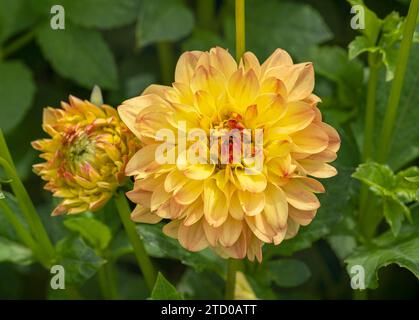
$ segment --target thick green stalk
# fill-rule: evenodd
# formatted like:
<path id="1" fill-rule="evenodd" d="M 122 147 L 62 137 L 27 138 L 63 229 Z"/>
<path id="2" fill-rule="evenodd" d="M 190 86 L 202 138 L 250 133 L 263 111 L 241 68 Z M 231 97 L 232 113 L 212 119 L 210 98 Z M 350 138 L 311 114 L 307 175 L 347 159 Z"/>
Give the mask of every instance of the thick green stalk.
<path id="1" fill-rule="evenodd" d="M 398 55 L 394 80 L 393 80 L 383 125 L 380 137 L 380 146 L 378 156 L 378 161 L 385 162 L 388 155 L 390 142 L 391 143 L 394 126 L 397 116 L 397 112 L 403 87 L 404 79 L 408 63 L 408 60 L 412 43 L 413 35 L 415 31 L 417 18 L 419 10 L 419 0 L 412 0 L 410 6 L 405 25 L 403 33 L 403 37 Z"/>
<path id="2" fill-rule="evenodd" d="M 27 247 L 31 249 L 33 253 L 41 263 L 43 265 L 48 268 L 49 261 L 45 260 L 45 256 L 40 252 L 39 248 L 32 237 L 30 233 L 19 220 L 16 215 L 9 206 L 5 198 L 1 198 L 0 201 L 0 207 L 1 211 L 7 218 L 21 240 Z"/>
<path id="3" fill-rule="evenodd" d="M 239 62 L 245 51 L 245 0 L 236 0 L 235 3 L 235 13 L 236 35 L 236 60 Z"/>
<path id="4" fill-rule="evenodd" d="M 102 293 L 104 299 L 110 300 L 114 300 L 118 299 L 117 286 L 113 268 L 114 268 L 113 263 L 112 261 L 108 260 L 99 270 L 98 274 L 99 278 L 99 281 Z"/>
<path id="5" fill-rule="evenodd" d="M 370 73 L 368 82 L 367 95 L 364 129 L 364 141 L 362 157 L 362 161 L 365 162 L 373 158 L 373 139 L 375 124 L 376 98 L 380 64 L 378 53 L 370 53 L 368 57 Z M 359 220 L 361 225 L 361 229 L 364 235 L 370 234 L 369 227 L 372 217 L 370 210 L 367 210 L 367 202 L 369 194 L 368 186 L 362 183 L 360 192 L 359 213 Z"/>
<path id="6" fill-rule="evenodd" d="M 163 84 L 167 85 L 171 85 L 173 81 L 174 67 L 174 62 L 173 58 L 174 56 L 173 49 L 173 45 L 169 42 L 160 42 L 158 43 L 157 44 L 157 48 L 159 60 L 161 71 L 161 76 Z"/>
<path id="7" fill-rule="evenodd" d="M 50 264 L 53 258 L 54 254 L 54 249 L 52 244 L 45 229 L 42 224 L 34 206 L 32 202 L 16 172 L 8 162 L 4 158 L 0 157 L 0 164 L 4 169 L 8 177 L 12 180 L 11 183 L 12 190 L 17 199 L 18 204 L 30 228 L 31 232 L 33 236 L 37 241 L 43 252 L 42 254 L 46 256 L 42 261 L 44 262 L 49 261 L 48 265 Z M 1 150 L 0 154 L 2 154 Z"/>
<path id="8" fill-rule="evenodd" d="M 372 158 L 373 138 L 375 123 L 376 98 L 376 94 L 379 75 L 379 71 L 380 65 L 379 56 L 375 53 L 370 53 L 368 57 L 370 73 L 368 82 L 367 97 L 366 110 L 365 115 L 364 138 L 364 142 L 362 158 L 364 163 Z"/>
<path id="9" fill-rule="evenodd" d="M 198 0 L 197 3 L 197 9 L 196 7 L 197 15 L 197 21 L 202 28 L 208 29 L 212 29 L 214 26 L 215 1 L 216 0 Z"/>
<path id="10" fill-rule="evenodd" d="M 240 262 L 239 260 L 234 259 L 230 258 L 228 261 L 227 270 L 227 274 L 225 292 L 225 299 L 228 300 L 234 300 L 235 296 L 236 281 L 236 277 Z"/>
<path id="11" fill-rule="evenodd" d="M 236 59 L 238 63 L 245 52 L 245 0 L 235 0 L 235 13 L 236 35 Z M 236 278 L 237 271 L 239 266 L 239 261 L 231 258 L 228 260 L 227 273 L 225 292 L 225 300 L 234 300 L 235 296 Z"/>
<path id="12" fill-rule="evenodd" d="M 131 220 L 130 217 L 131 210 L 124 194 L 121 190 L 115 197 L 115 201 L 121 220 L 131 244 L 132 244 L 137 261 L 144 277 L 148 288 L 151 293 L 154 286 L 157 276 L 157 274 L 149 257 L 146 251 L 143 243 L 139 235 L 136 230 L 135 225 Z"/>
<path id="13" fill-rule="evenodd" d="M 19 207 L 20 207 L 31 230 L 33 236 L 38 242 L 42 249 L 50 260 L 54 255 L 54 248 L 34 206 L 22 182 L 18 176 L 17 171 L 3 135 L 3 134 L 0 128 L 0 164 L 4 169 L 6 173 L 11 180 L 11 187 L 18 201 Z"/>

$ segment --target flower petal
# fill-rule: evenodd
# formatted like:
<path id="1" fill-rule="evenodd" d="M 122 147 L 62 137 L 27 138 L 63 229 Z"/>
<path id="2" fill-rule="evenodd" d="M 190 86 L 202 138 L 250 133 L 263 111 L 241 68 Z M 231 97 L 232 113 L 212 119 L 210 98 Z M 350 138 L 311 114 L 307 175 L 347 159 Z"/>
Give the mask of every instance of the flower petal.
<path id="1" fill-rule="evenodd" d="M 204 211 L 205 217 L 210 226 L 217 227 L 224 223 L 228 216 L 228 204 L 227 199 L 223 191 L 218 188 L 215 179 L 209 179 L 204 182 L 203 198 L 204 204 Z"/>
<path id="2" fill-rule="evenodd" d="M 190 226 L 185 226 L 184 224 L 180 224 L 178 234 L 180 244 L 185 248 L 190 251 L 196 252 L 205 249 L 209 244 L 205 236 L 204 229 L 203 231 L 202 223 L 196 223 Z"/>
<path id="3" fill-rule="evenodd" d="M 240 204 L 244 212 L 248 215 L 253 216 L 258 214 L 264 209 L 265 203 L 265 195 L 263 192 L 259 193 L 252 193 L 248 191 L 243 191 L 239 190 L 237 191 Z"/>

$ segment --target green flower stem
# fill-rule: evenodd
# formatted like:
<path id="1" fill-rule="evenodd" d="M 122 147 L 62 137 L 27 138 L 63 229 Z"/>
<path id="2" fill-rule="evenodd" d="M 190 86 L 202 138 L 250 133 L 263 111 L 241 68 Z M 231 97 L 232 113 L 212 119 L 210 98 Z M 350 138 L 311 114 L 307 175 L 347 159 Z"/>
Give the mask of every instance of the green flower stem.
<path id="1" fill-rule="evenodd" d="M 202 28 L 208 29 L 212 29 L 214 26 L 215 3 L 215 0 L 198 0 L 197 3 L 197 20 L 199 24 Z"/>
<path id="2" fill-rule="evenodd" d="M 236 35 L 236 60 L 239 62 L 245 51 L 245 0 L 236 0 L 235 3 L 235 13 Z"/>
<path id="3" fill-rule="evenodd" d="M 6 48 L 0 50 L 0 59 L 2 59 L 6 58 L 26 45 L 34 39 L 37 31 L 37 28 L 31 28 L 28 32 L 19 37 L 9 45 L 5 47 Z"/>
<path id="4" fill-rule="evenodd" d="M 416 26 L 416 20 L 418 16 L 419 8 L 419 0 L 412 0 L 410 6 L 405 25 L 403 33 L 403 37 L 398 55 L 394 80 L 392 84 L 389 98 L 386 112 L 380 137 L 380 146 L 378 156 L 378 162 L 385 162 L 389 151 L 389 146 L 391 142 L 394 126 L 397 117 L 397 113 L 399 104 L 409 57 L 413 36 Z"/>
<path id="5" fill-rule="evenodd" d="M 18 201 L 20 207 L 31 230 L 33 236 L 41 247 L 47 257 L 52 260 L 54 253 L 54 248 L 45 229 L 35 208 L 22 182 L 19 177 L 15 166 L 3 134 L 0 128 L 0 164 L 4 169 L 11 180 L 12 180 L 11 185 L 13 191 Z"/>
<path id="6" fill-rule="evenodd" d="M 157 44 L 157 48 L 160 66 L 161 68 L 161 72 L 162 82 L 166 85 L 170 85 L 173 81 L 174 68 L 174 64 L 173 55 L 174 57 L 173 49 L 173 45 L 169 42 L 160 42 L 158 43 Z"/>
<path id="7" fill-rule="evenodd" d="M 40 251 L 39 248 L 32 237 L 30 233 L 19 220 L 16 215 L 9 206 L 5 198 L 0 199 L 0 208 L 2 212 L 10 222 L 17 234 L 21 240 L 27 247 L 31 249 L 35 256 L 40 262 L 40 263 L 46 267 L 48 266 L 49 262 L 48 260 L 45 260 L 45 258 Z"/>
<path id="8" fill-rule="evenodd" d="M 371 160 L 373 156 L 372 152 L 373 148 L 373 139 L 375 124 L 376 98 L 378 80 L 379 76 L 379 71 L 381 63 L 379 59 L 379 55 L 376 53 L 370 53 L 368 57 L 370 73 L 368 83 L 365 118 L 364 131 L 364 143 L 362 157 L 363 162 Z M 368 225 L 370 225 L 369 217 L 371 216 L 366 207 L 369 194 L 368 186 L 362 183 L 360 192 L 359 213 L 359 217 L 361 225 L 361 229 L 364 231 L 364 235 L 371 233 L 366 229 L 369 229 Z"/>
<path id="9" fill-rule="evenodd" d="M 239 269 L 240 261 L 235 259 L 230 258 L 228 261 L 227 270 L 226 286 L 225 291 L 225 300 L 234 300 L 235 296 L 236 281 L 236 277 L 238 269 Z"/>
<path id="10" fill-rule="evenodd" d="M 117 288 L 116 280 L 114 275 L 113 268 L 114 268 L 112 260 L 108 260 L 107 263 L 102 266 L 98 271 L 99 281 L 102 293 L 104 299 L 110 300 L 114 300 L 118 299 Z"/>
<path id="11" fill-rule="evenodd" d="M 9 178 L 12 180 L 11 185 L 13 191 L 17 199 L 20 208 L 28 224 L 34 238 L 37 240 L 40 250 L 45 257 L 41 260 L 47 267 L 51 264 L 54 254 L 54 248 L 32 202 L 15 170 L 6 159 L 0 157 L 0 164 L 4 169 Z M 0 144 L 0 154 L 4 155 L 2 148 Z"/>
<path id="12" fill-rule="evenodd" d="M 154 286 L 157 276 L 157 274 L 149 257 L 146 251 L 143 243 L 139 235 L 136 230 L 135 225 L 131 220 L 130 217 L 131 210 L 129 206 L 128 202 L 123 192 L 119 191 L 115 197 L 115 201 L 121 220 L 131 244 L 132 244 L 137 261 L 145 279 L 148 288 L 151 293 Z"/>
<path id="13" fill-rule="evenodd" d="M 368 82 L 367 97 L 366 109 L 365 118 L 364 137 L 363 156 L 363 163 L 372 158 L 373 140 L 375 116 L 376 102 L 376 96 L 380 65 L 379 56 L 377 53 L 370 53 L 368 57 L 370 73 Z"/>
<path id="14" fill-rule="evenodd" d="M 235 0 L 235 13 L 236 35 L 236 59 L 238 63 L 245 52 L 245 0 Z M 228 260 L 227 273 L 225 292 L 225 300 L 234 300 L 235 296 L 236 278 L 237 271 L 241 261 L 231 258 Z"/>

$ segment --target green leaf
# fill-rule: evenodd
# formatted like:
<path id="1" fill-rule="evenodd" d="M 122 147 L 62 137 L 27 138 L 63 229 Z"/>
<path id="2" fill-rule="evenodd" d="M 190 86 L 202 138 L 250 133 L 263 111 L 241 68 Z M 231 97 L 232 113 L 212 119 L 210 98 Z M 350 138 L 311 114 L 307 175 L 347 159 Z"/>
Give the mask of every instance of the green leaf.
<path id="1" fill-rule="evenodd" d="M 400 199 L 405 202 L 409 202 L 417 200 L 417 192 L 419 188 L 419 182 L 414 180 L 419 174 L 419 167 L 411 167 L 402 171 L 395 175 L 388 166 L 372 162 L 368 162 L 368 163 L 360 165 L 352 176 L 362 181 L 371 187 L 372 191 L 381 196 L 387 196 Z"/>
<path id="2" fill-rule="evenodd" d="M 399 201 L 390 197 L 385 197 L 383 201 L 383 212 L 387 222 L 390 226 L 394 236 L 398 235 L 400 230 L 407 210 L 407 215 L 410 215 L 409 209 L 405 206 Z"/>
<path id="3" fill-rule="evenodd" d="M 355 172 L 352 176 L 353 177 L 361 181 L 370 186 L 372 191 L 379 195 L 384 196 L 390 196 L 394 193 L 390 190 L 393 190 L 395 186 L 395 178 L 394 174 L 390 168 L 386 165 L 382 165 L 377 163 L 371 162 L 367 162 L 369 163 L 359 165 Z"/>
<path id="4" fill-rule="evenodd" d="M 70 21 L 80 26 L 90 28 L 99 28 L 106 29 L 124 26 L 134 22 L 138 15 L 140 2 L 137 0 L 91 0 L 87 1 L 83 0 L 67 0 L 62 1 L 66 15 Z"/>
<path id="5" fill-rule="evenodd" d="M 395 178 L 396 180 L 396 186 L 394 190 L 398 197 L 402 199 L 406 202 L 419 201 L 418 190 L 419 192 L 419 167 L 411 167 L 398 173 Z"/>
<path id="6" fill-rule="evenodd" d="M 265 59 L 278 48 L 283 48 L 290 52 L 293 57 L 300 58 L 306 56 L 309 48 L 332 39 L 333 35 L 320 14 L 309 5 L 291 2 L 281 2 L 273 0 L 267 0 L 263 1 L 255 0 L 248 0 L 246 3 L 246 35 L 247 47 L 251 49 L 256 55 L 261 60 Z M 234 16 L 228 16 L 225 22 L 225 31 L 226 37 L 229 43 L 234 44 L 235 35 L 234 20 Z"/>
<path id="7" fill-rule="evenodd" d="M 110 229 L 106 225 L 95 219 L 91 217 L 84 216 L 78 217 L 70 218 L 64 221 L 64 225 L 69 229 L 80 234 L 92 247 L 100 250 L 104 250 L 108 245 L 112 237 Z"/>
<path id="8" fill-rule="evenodd" d="M 37 20 L 38 15 L 34 9 L 33 11 L 33 2 L 28 3 L 27 1 L 23 0 L 0 0 L 0 46 L 4 41 L 13 36 L 22 30 L 33 24 Z"/>
<path id="9" fill-rule="evenodd" d="M 37 40 L 41 48 L 44 55 L 58 73 L 64 77 L 68 78 L 89 89 L 91 89 L 94 85 L 98 85 L 103 88 L 113 88 L 117 86 L 117 69 L 113 55 L 107 44 L 103 39 L 100 33 L 96 31 L 79 28 L 67 22 L 65 30 L 52 30 L 47 24 L 40 28 L 37 34 Z"/>
<path id="10" fill-rule="evenodd" d="M 1 114 L 0 121 L 0 127 L 7 133 L 17 125 L 23 118 L 25 114 L 29 109 L 31 105 L 35 91 L 35 86 L 33 80 L 31 71 L 22 63 L 19 61 L 13 61 L 9 62 L 0 62 L 0 110 Z"/>
<path id="11" fill-rule="evenodd" d="M 360 32 L 364 35 L 355 38 L 349 45 L 349 57 L 351 59 L 365 52 L 375 53 L 378 52 L 382 61 L 386 67 L 386 80 L 389 81 L 393 79 L 396 66 L 399 48 L 398 47 L 398 43 L 402 36 L 404 21 L 397 12 L 392 12 L 384 18 L 384 20 L 379 19 L 375 14 L 365 6 L 362 0 L 347 0 L 353 5 L 362 5 L 365 11 L 365 24 L 367 27 Z"/>
<path id="12" fill-rule="evenodd" d="M 268 277 L 277 285 L 283 287 L 295 287 L 300 285 L 307 281 L 311 276 L 310 270 L 307 265 L 302 262 L 298 260 L 292 259 L 281 259 L 283 260 L 268 261 L 266 268 L 268 273 Z"/>
<path id="13" fill-rule="evenodd" d="M 416 196 L 417 185 L 404 179 L 404 175 L 408 174 L 412 172 L 418 172 L 414 169 L 410 169 L 400 173 L 397 177 L 388 166 L 372 162 L 368 162 L 368 163 L 360 165 L 352 176 L 370 186 L 370 189 L 379 196 L 383 198 L 383 213 L 395 236 L 398 234 L 405 216 L 411 221 L 410 211 L 407 206 L 405 206 L 402 200 Z M 412 185 L 416 190 L 412 192 Z"/>
<path id="14" fill-rule="evenodd" d="M 147 251 L 151 256 L 161 258 L 171 258 L 179 260 L 184 264 L 193 267 L 196 271 L 210 270 L 217 273 L 222 276 L 224 273 L 225 261 L 209 249 L 198 252 L 190 252 L 180 246 L 177 240 L 167 237 L 161 230 L 162 226 L 158 224 L 156 225 L 149 225 L 143 224 L 136 226 L 138 232 L 143 239 Z"/>
<path id="15" fill-rule="evenodd" d="M 349 51 L 349 59 L 353 59 L 365 52 L 370 52 L 372 53 L 377 52 L 381 49 L 380 48 L 376 46 L 371 44 L 369 40 L 366 36 L 357 36 L 349 45 L 348 47 Z"/>
<path id="16" fill-rule="evenodd" d="M 365 271 L 365 287 L 374 289 L 378 287 L 378 270 L 383 267 L 387 266 L 391 264 L 396 264 L 411 271 L 415 276 L 419 278 L 419 230 L 417 224 L 415 227 L 411 226 L 404 226 L 400 232 L 397 238 L 390 232 L 385 233 L 379 237 L 373 240 L 371 244 L 357 248 L 354 253 L 345 260 L 350 277 L 350 270 L 355 265 L 359 265 L 363 267 Z"/>
<path id="17" fill-rule="evenodd" d="M 156 42 L 165 41 L 176 41 L 186 36 L 192 31 L 194 24 L 194 18 L 193 14 L 189 8 L 183 5 L 181 1 L 169 0 L 143 0 L 136 28 L 136 38 L 138 47 L 143 47 Z"/>
<path id="18" fill-rule="evenodd" d="M 31 264 L 33 262 L 33 258 L 32 251 L 26 247 L 20 244 L 2 237 L 0 237 L 0 262 L 11 262 L 16 264 L 25 265 Z"/>
<path id="19" fill-rule="evenodd" d="M 170 282 L 160 273 L 159 273 L 154 287 L 151 294 L 151 299 L 156 300 L 182 300 L 183 298 L 182 296 Z"/>
<path id="20" fill-rule="evenodd" d="M 86 244 L 82 238 L 71 236 L 60 240 L 56 246 L 57 260 L 57 264 L 62 265 L 65 270 L 65 279 L 67 284 L 71 285 L 73 284 L 80 285 L 93 276 L 106 261 L 97 255 L 94 250 Z"/>

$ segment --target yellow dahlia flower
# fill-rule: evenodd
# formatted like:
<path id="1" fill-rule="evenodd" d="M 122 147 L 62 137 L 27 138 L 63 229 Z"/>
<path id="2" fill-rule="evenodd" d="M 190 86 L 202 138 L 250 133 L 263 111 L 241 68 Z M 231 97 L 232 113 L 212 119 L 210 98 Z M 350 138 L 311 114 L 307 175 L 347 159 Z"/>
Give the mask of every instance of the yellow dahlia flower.
<path id="1" fill-rule="evenodd" d="M 327 178 L 336 175 L 336 170 L 327 163 L 334 161 L 340 145 L 338 132 L 322 121 L 322 117 L 317 105 L 320 100 L 313 92 L 314 84 L 314 72 L 312 63 L 294 64 L 291 58 L 284 50 L 278 49 L 261 65 L 253 53 L 246 52 L 238 65 L 226 50 L 216 47 L 207 52 L 194 51 L 184 53 L 178 61 L 175 72 L 175 82 L 170 86 L 152 85 L 145 90 L 142 95 L 125 101 L 118 109 L 121 118 L 132 132 L 141 140 L 143 146 L 127 164 L 126 174 L 135 177 L 134 189 L 126 194 L 137 205 L 132 214 L 132 219 L 137 222 L 156 223 L 164 219 L 173 220 L 162 228 L 166 234 L 179 240 L 180 244 L 188 250 L 197 251 L 210 247 L 224 257 L 262 259 L 261 247 L 265 243 L 280 244 L 285 238 L 294 237 L 301 225 L 305 226 L 312 221 L 320 204 L 314 193 L 325 192 L 322 184 L 313 178 Z M 204 132 L 211 141 L 214 132 L 220 137 L 233 130 L 246 142 L 244 132 L 249 129 L 263 134 L 262 149 L 258 148 L 254 132 L 250 137 L 250 156 L 262 156 L 262 164 L 258 169 L 245 153 L 237 155 L 236 140 L 228 138 L 224 142 L 204 145 L 202 141 L 195 143 L 193 138 L 199 135 L 193 132 Z M 199 159 L 209 155 L 211 161 L 189 162 L 189 150 L 193 150 L 192 154 L 199 148 L 204 149 Z M 227 159 L 213 161 L 214 154 L 220 153 L 219 149 L 232 151 Z M 170 136 L 171 131 L 176 140 L 170 142 L 164 141 L 164 136 Z M 177 160 L 170 163 L 162 161 L 174 154 Z M 186 143 L 181 140 L 188 135 Z"/>
<path id="2" fill-rule="evenodd" d="M 46 181 L 45 189 L 51 191 L 55 197 L 64 198 L 51 215 L 59 215 L 64 213 L 73 214 L 79 213 L 89 210 L 95 211 L 104 205 L 112 196 L 117 187 L 121 185 L 125 179 L 124 171 L 127 161 L 136 151 L 136 139 L 120 119 L 116 110 L 108 105 L 97 106 L 89 102 L 70 96 L 69 103 L 62 102 L 60 110 L 49 107 L 44 109 L 43 118 L 43 130 L 52 138 L 42 139 L 32 142 L 33 147 L 43 153 L 39 156 L 47 161 L 46 162 L 34 165 L 34 171 Z"/>

